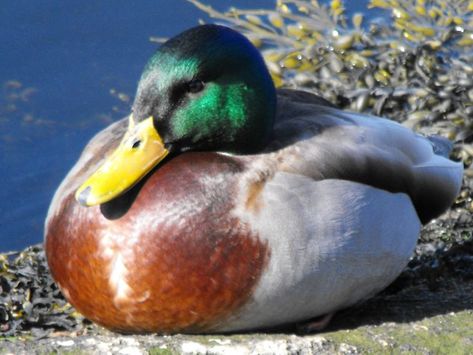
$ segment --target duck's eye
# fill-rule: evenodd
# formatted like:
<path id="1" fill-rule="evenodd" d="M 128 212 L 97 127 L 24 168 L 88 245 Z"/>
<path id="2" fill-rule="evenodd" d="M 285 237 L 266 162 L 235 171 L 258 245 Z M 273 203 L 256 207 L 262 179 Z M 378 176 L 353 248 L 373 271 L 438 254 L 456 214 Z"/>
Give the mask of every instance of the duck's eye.
<path id="1" fill-rule="evenodd" d="M 132 145 L 132 149 L 137 149 L 141 144 L 141 140 L 137 140 L 135 141 L 134 141 Z"/>
<path id="2" fill-rule="evenodd" d="M 188 81 L 187 88 L 188 92 L 192 93 L 196 93 L 202 91 L 204 87 L 204 83 L 200 80 L 198 79 L 194 79 L 189 82 Z"/>

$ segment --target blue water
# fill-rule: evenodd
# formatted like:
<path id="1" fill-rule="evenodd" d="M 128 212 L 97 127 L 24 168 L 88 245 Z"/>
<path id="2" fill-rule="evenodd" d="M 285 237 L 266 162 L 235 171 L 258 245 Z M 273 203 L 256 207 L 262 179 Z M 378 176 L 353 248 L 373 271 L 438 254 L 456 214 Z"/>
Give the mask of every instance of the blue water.
<path id="1" fill-rule="evenodd" d="M 197 24 L 199 18 L 210 21 L 202 12 L 183 0 L 148 0 L 134 1 L 116 0 L 94 1 L 57 1 L 3 0 L 0 10 L 0 146 L 0 251 L 20 249 L 31 244 L 41 242 L 43 237 L 43 224 L 49 203 L 55 190 L 91 136 L 111 122 L 127 114 L 142 67 L 158 46 L 148 40 L 150 36 L 169 37 Z M 223 11 L 230 6 L 274 8 L 274 0 L 231 1 L 227 0 L 207 0 L 206 3 Z M 351 11 L 364 9 L 366 1 L 350 2 Z"/>

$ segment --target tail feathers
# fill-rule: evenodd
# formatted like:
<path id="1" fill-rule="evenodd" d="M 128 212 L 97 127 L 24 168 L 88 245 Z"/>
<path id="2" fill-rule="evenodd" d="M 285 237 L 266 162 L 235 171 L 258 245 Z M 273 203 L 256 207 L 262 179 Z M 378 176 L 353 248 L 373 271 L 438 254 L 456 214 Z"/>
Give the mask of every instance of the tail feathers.
<path id="1" fill-rule="evenodd" d="M 448 158 L 453 148 L 453 143 L 449 140 L 441 136 L 436 135 L 432 135 L 426 137 L 430 142 L 433 148 L 434 154 L 442 156 Z"/>
<path id="2" fill-rule="evenodd" d="M 453 203 L 460 190 L 462 181 L 463 171 L 463 164 L 459 162 L 454 162 L 440 156 L 436 156 L 430 162 L 420 165 L 414 166 L 416 184 L 413 184 L 414 189 L 410 193 L 415 205 L 422 223 L 426 223 L 439 215 L 449 208 Z"/>

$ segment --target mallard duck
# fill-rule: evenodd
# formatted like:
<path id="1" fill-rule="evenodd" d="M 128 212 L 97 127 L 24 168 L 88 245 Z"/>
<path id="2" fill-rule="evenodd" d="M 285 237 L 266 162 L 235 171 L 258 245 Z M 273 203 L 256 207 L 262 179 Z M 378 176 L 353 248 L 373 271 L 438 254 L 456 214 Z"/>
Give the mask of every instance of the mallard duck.
<path id="1" fill-rule="evenodd" d="M 80 158 L 55 193 L 45 225 L 45 251 L 52 275 L 67 300 L 87 318 L 111 330 L 128 333 L 219 332 L 244 331 L 306 321 L 329 314 L 369 298 L 390 284 L 403 270 L 414 250 L 421 226 L 447 209 L 453 202 L 460 188 L 464 167 L 444 156 L 449 149 L 448 142 L 440 138 L 424 137 L 399 124 L 387 119 L 339 110 L 323 99 L 307 92 L 292 90 L 276 90 L 261 55 L 245 37 L 232 29 L 216 25 L 205 25 L 190 29 L 164 43 L 148 62 L 141 76 L 131 114 L 100 132 L 87 145 Z"/>

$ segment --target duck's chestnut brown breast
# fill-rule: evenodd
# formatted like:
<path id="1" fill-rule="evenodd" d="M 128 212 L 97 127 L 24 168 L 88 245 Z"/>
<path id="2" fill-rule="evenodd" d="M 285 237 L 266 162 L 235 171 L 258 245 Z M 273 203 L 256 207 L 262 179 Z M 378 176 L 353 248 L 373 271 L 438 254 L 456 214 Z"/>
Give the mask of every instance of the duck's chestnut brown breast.
<path id="1" fill-rule="evenodd" d="M 269 247 L 243 223 L 231 214 L 237 191 L 237 177 L 243 167 L 232 158 L 210 153 L 188 153 L 173 159 L 153 173 L 138 190 L 134 200 L 126 211 L 118 211 L 124 207 L 114 206 L 83 208 L 75 201 L 72 195 L 64 196 L 59 201 L 62 209 L 50 218 L 46 227 L 46 255 L 53 276 L 68 300 L 89 319 L 113 330 L 125 332 L 149 332 L 204 331 L 214 328 L 231 316 L 249 299 L 269 259 Z"/>

